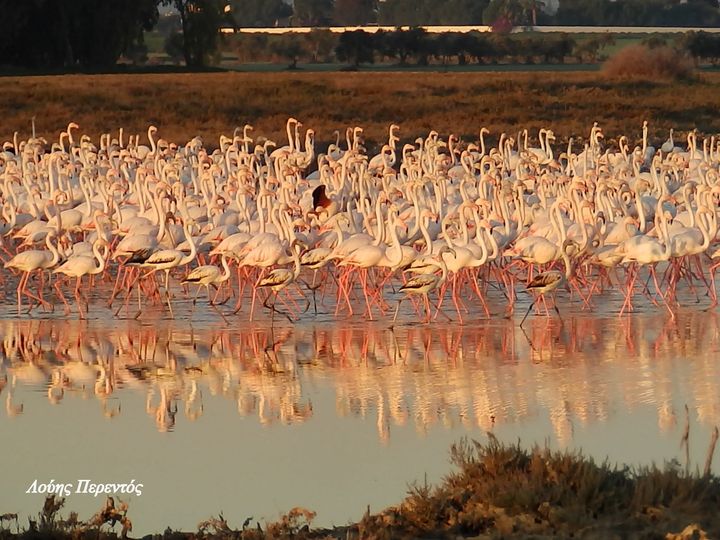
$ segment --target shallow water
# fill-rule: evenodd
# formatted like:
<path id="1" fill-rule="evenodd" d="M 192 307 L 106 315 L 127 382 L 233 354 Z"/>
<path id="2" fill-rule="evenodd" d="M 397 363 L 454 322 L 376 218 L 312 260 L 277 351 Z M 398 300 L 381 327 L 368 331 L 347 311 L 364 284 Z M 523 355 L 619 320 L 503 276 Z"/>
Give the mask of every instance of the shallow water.
<path id="1" fill-rule="evenodd" d="M 307 317 L 295 326 L 280 316 L 272 330 L 264 313 L 255 324 L 228 317 L 228 324 L 207 306 L 197 307 L 192 322 L 173 320 L 108 320 L 104 308 L 90 308 L 95 321 L 62 320 L 49 312 L 45 318 L 0 320 L 3 347 L 0 371 L 2 486 L 0 490 L 0 513 L 36 514 L 45 496 L 25 493 L 33 481 L 121 483 L 133 480 L 144 484 L 142 496 L 119 496 L 129 502 L 134 536 L 173 527 L 192 531 L 201 520 L 221 512 L 235 528 L 247 518 L 274 519 L 296 505 L 317 511 L 317 526 L 341 525 L 401 500 L 410 482 L 438 482 L 449 470 L 449 446 L 464 436 L 483 440 L 489 430 L 502 441 L 581 449 L 596 459 L 637 465 L 687 459 L 680 443 L 687 418 L 690 424 L 689 466 L 703 468 L 712 427 L 720 423 L 720 322 L 716 313 L 684 309 L 674 321 L 658 310 L 644 309 L 630 317 L 581 314 L 579 305 L 562 302 L 563 318 L 530 317 L 523 327 L 499 317 L 462 326 L 448 323 L 414 324 L 410 307 L 392 329 L 386 322 L 334 321 L 329 314 Z M 86 519 L 101 507 L 103 497 L 72 493 L 66 505 Z M 720 457 L 712 468 L 720 473 Z"/>

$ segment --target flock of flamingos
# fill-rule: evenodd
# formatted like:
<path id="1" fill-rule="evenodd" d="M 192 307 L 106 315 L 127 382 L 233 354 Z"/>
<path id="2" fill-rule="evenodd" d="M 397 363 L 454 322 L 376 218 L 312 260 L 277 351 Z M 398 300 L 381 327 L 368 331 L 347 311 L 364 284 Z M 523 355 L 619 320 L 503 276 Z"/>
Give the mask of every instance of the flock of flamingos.
<path id="1" fill-rule="evenodd" d="M 214 309 L 234 297 L 234 313 L 244 312 L 251 320 L 258 303 L 292 321 L 319 304 L 334 315 L 397 316 L 402 300 L 410 298 L 419 317 L 428 322 L 442 316 L 462 323 L 469 313 L 512 313 L 518 290 L 532 293 L 523 323 L 538 299 L 548 309 L 545 296 L 564 285 L 585 309 L 592 309 L 596 298 L 621 289 L 624 299 L 618 313 L 631 312 L 639 294 L 674 318 L 679 285 L 699 302 L 702 294 L 717 304 L 714 275 L 720 264 L 717 215 L 719 196 L 720 141 L 690 132 L 681 148 L 672 137 L 655 149 L 649 142 L 647 121 L 636 146 L 625 135 L 606 145 L 602 128 L 595 123 L 581 148 L 570 140 L 561 153 L 554 149 L 555 137 L 550 128 L 538 131 L 539 147 L 529 145 L 527 129 L 512 138 L 502 133 L 495 148 L 486 146 L 484 127 L 477 144 L 465 144 L 452 134 L 444 141 L 436 131 L 400 147 L 399 127 L 393 124 L 378 155 L 367 155 L 361 127 L 350 128 L 322 153 L 315 153 L 315 132 L 291 117 L 287 122 L 288 145 L 252 140 L 252 125 L 220 138 L 217 150 L 208 150 L 198 136 L 181 146 L 156 138 L 157 127 L 148 128 L 148 146 L 137 136 L 102 134 L 98 146 L 72 122 L 54 144 L 37 137 L 5 143 L 0 158 L 1 200 L 0 241 L 5 270 L 0 279 L 7 283 L 11 272 L 18 273 L 17 308 L 54 310 L 53 297 L 72 310 L 65 293 L 74 288 L 75 306 L 81 318 L 90 310 L 89 280 L 94 284 L 92 297 L 128 310 L 136 292 L 139 316 L 144 301 L 166 306 L 173 317 L 173 297 L 193 294 L 193 310 L 203 286 Z M 171 273 L 184 284 L 182 290 L 171 284 Z"/>

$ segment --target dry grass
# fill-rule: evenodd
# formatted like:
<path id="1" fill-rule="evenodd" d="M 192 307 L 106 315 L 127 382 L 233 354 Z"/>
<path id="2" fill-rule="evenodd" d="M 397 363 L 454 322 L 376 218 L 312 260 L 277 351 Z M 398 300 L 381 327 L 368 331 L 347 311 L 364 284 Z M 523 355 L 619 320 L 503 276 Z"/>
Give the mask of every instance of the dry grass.
<path id="1" fill-rule="evenodd" d="M 694 65 L 692 60 L 687 54 L 666 46 L 652 48 L 647 46 L 638 44 L 626 47 L 610 58 L 603 66 L 603 72 L 609 77 L 613 78 L 636 79 L 656 81 L 682 81 L 692 80 L 694 73 Z"/>
<path id="2" fill-rule="evenodd" d="M 361 124 L 370 146 L 386 139 L 390 122 L 401 124 L 400 135 L 409 142 L 435 128 L 444 136 L 454 132 L 468 141 L 476 140 L 481 126 L 487 126 L 496 138 L 502 131 L 513 134 L 525 126 L 535 135 L 537 128 L 551 126 L 560 140 L 570 136 L 586 136 L 593 121 L 599 121 L 609 138 L 624 133 L 635 139 L 640 136 L 643 119 L 649 119 L 655 138 L 664 141 L 670 126 L 681 132 L 695 128 L 705 133 L 720 132 L 717 98 L 720 93 L 720 74 L 705 74 L 701 80 L 666 83 L 611 80 L 601 73 L 568 73 L 546 72 L 522 73 L 292 73 L 239 73 L 115 75 L 76 75 L 41 77 L 0 77 L 2 121 L 0 141 L 10 140 L 15 129 L 25 138 L 30 134 L 31 118 L 35 116 L 39 135 L 54 141 L 70 120 L 80 123 L 81 131 L 97 139 L 99 134 L 123 126 L 127 133 L 144 133 L 151 122 L 160 128 L 160 136 L 180 143 L 200 134 L 208 146 L 216 147 L 219 134 L 231 134 L 234 128 L 248 122 L 255 126 L 254 136 L 264 135 L 284 145 L 284 122 L 290 114 L 316 130 L 319 141 L 330 142 L 333 130 Z"/>

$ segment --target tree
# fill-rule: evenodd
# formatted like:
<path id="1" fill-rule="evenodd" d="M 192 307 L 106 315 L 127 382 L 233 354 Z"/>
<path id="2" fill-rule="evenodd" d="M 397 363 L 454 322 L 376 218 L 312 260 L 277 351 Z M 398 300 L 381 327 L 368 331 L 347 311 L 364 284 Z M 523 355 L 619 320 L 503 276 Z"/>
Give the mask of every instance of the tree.
<path id="1" fill-rule="evenodd" d="M 557 24 L 578 25 L 631 26 L 720 26 L 720 8 L 715 0 L 610 0 L 562 0 L 554 19 Z M 532 0 L 522 0 L 528 2 Z"/>
<path id="2" fill-rule="evenodd" d="M 433 23 L 431 4 L 426 0 L 386 0 L 378 4 L 378 22 L 383 25 L 402 26 L 414 26 Z"/>
<path id="3" fill-rule="evenodd" d="M 395 31 L 386 33 L 383 37 L 382 50 L 387 56 L 398 58 L 400 64 L 403 65 L 407 63 L 408 57 L 415 56 L 420 64 L 426 61 L 429 50 L 427 32 L 421 28 L 415 27 L 407 30 L 403 29 L 396 29 Z"/>
<path id="4" fill-rule="evenodd" d="M 84 66 L 96 68 L 113 66 L 121 54 L 130 50 L 133 45 L 143 44 L 143 30 L 150 30 L 158 20 L 157 0 L 138 0 L 134 2 L 91 0 L 77 0 L 73 2 L 61 2 L 69 32 L 69 39 L 74 61 Z"/>
<path id="5" fill-rule="evenodd" d="M 436 58 L 440 58 L 443 65 L 446 65 L 451 57 L 455 55 L 454 33 L 444 32 L 434 37 L 432 44 L 433 54 Z"/>
<path id="6" fill-rule="evenodd" d="M 538 0 L 523 0 L 522 5 L 524 11 L 527 15 L 529 12 L 529 21 L 533 26 L 537 26 L 537 12 L 546 6 L 544 1 Z"/>
<path id="7" fill-rule="evenodd" d="M 430 45 L 432 48 L 435 56 L 439 56 L 442 60 L 443 64 L 447 63 L 449 58 L 453 56 L 457 57 L 458 65 L 466 65 L 468 61 L 468 56 L 475 57 L 481 56 L 488 49 L 479 42 L 483 39 L 478 32 L 469 33 L 451 32 L 447 32 L 437 35 Z"/>
<path id="8" fill-rule="evenodd" d="M 338 44 L 335 50 L 337 58 L 341 61 L 349 61 L 356 69 L 362 63 L 374 63 L 374 40 L 372 34 L 360 30 L 343 32 L 339 37 Z"/>
<path id="9" fill-rule="evenodd" d="M 575 47 L 576 43 L 574 39 L 563 33 L 539 40 L 540 41 L 534 48 L 538 53 L 542 55 L 545 63 L 549 63 L 553 60 L 559 63 L 564 63 L 564 59 L 572 53 Z"/>
<path id="10" fill-rule="evenodd" d="M 483 23 L 482 15 L 484 10 L 488 6 L 489 0 L 426 0 L 428 7 L 428 11 L 432 18 L 432 24 L 447 25 L 479 25 Z"/>
<path id="11" fill-rule="evenodd" d="M 332 15 L 334 24 L 342 26 L 351 26 L 364 25 L 377 20 L 376 8 L 377 10 L 376 0 L 335 0 Z"/>
<path id="12" fill-rule="evenodd" d="M 484 63 L 486 59 L 494 58 L 497 53 L 490 40 L 490 36 L 485 33 L 475 32 L 471 32 L 466 35 L 467 44 L 466 45 L 468 54 L 476 59 L 477 63 Z"/>
<path id="13" fill-rule="evenodd" d="M 0 19 L 0 54 L 6 64 L 35 68 L 89 67 L 94 69 L 110 67 L 115 64 L 120 55 L 141 49 L 143 30 L 149 30 L 158 20 L 157 0 L 136 0 L 132 2 L 116 0 L 25 0 L 2 9 L 3 15 Z"/>
<path id="14" fill-rule="evenodd" d="M 659 24 L 673 26 L 706 26 L 715 27 L 720 26 L 720 10 L 716 2 L 713 6 L 711 2 L 704 0 L 688 0 L 688 2 L 671 6 L 665 11 L 665 15 Z"/>
<path id="15" fill-rule="evenodd" d="M 67 28 L 64 20 L 60 17 L 61 7 L 60 2 L 42 1 L 21 2 L 2 10 L 4 15 L 0 19 L 0 52 L 3 64 L 33 68 L 61 67 L 72 62 L 72 53 L 69 45 Z M 57 24 L 46 26 L 53 19 Z"/>
<path id="16" fill-rule="evenodd" d="M 487 24 L 493 25 L 500 20 L 506 20 L 513 26 L 527 23 L 525 16 L 525 11 L 521 0 L 491 0 L 487 7 L 483 12 L 483 21 Z"/>
<path id="17" fill-rule="evenodd" d="M 574 1 L 561 0 L 559 7 L 555 15 L 555 23 L 561 25 L 579 25 L 583 26 L 604 25 L 608 10 L 608 0 L 572 0 Z"/>
<path id="18" fill-rule="evenodd" d="M 488 4 L 489 0 L 386 0 L 378 3 L 378 22 L 384 25 L 401 26 L 436 25 L 453 25 L 482 24 L 482 13 Z"/>
<path id="19" fill-rule="evenodd" d="M 269 53 L 271 48 L 270 45 L 272 38 L 278 37 L 273 35 L 264 33 L 241 33 L 233 36 L 233 43 L 235 52 L 238 56 L 238 60 L 242 63 L 264 61 L 271 61 L 272 59 Z"/>
<path id="20" fill-rule="evenodd" d="M 184 57 L 183 48 L 183 35 L 179 32 L 174 32 L 167 36 L 164 42 L 164 50 L 174 64 L 179 64 Z"/>
<path id="21" fill-rule="evenodd" d="M 310 61 L 314 63 L 325 62 L 331 61 L 337 42 L 337 35 L 328 30 L 314 29 L 303 35 L 307 49 L 310 56 Z"/>
<path id="22" fill-rule="evenodd" d="M 273 53 L 286 59 L 289 61 L 288 69 L 296 69 L 299 58 L 302 55 L 306 52 L 301 35 L 293 33 L 286 33 L 274 37 L 270 44 Z"/>
<path id="23" fill-rule="evenodd" d="M 615 43 L 614 37 L 610 34 L 602 34 L 595 37 L 583 39 L 577 42 L 576 42 L 573 53 L 580 62 L 592 63 L 596 63 L 602 59 L 604 59 L 601 50 Z"/>
<path id="24" fill-rule="evenodd" d="M 285 19 L 291 16 L 293 12 L 292 7 L 282 0 L 232 0 L 231 4 L 232 14 L 236 24 L 240 27 L 266 27 L 277 26 L 281 19 Z"/>
<path id="25" fill-rule="evenodd" d="M 210 55 L 216 51 L 220 35 L 219 31 L 222 24 L 229 21 L 229 13 L 225 11 L 226 4 L 224 0 L 162 0 L 166 4 L 172 4 L 180 14 L 183 40 L 183 53 L 186 66 L 196 68 L 207 65 Z"/>
<path id="26" fill-rule="evenodd" d="M 720 59 L 720 37 L 706 32 L 688 32 L 681 37 L 680 44 L 694 59 L 696 64 L 703 59 L 711 61 L 713 64 L 717 64 Z"/>
<path id="27" fill-rule="evenodd" d="M 326 26 L 330 23 L 333 7 L 333 0 L 294 0 L 293 11 L 293 26 Z"/>

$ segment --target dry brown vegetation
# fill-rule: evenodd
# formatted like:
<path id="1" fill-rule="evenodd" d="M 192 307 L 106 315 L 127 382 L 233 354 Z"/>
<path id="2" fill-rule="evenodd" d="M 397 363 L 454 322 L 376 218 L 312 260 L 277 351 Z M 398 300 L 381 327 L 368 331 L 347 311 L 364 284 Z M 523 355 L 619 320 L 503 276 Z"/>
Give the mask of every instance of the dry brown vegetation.
<path id="1" fill-rule="evenodd" d="M 610 77 L 616 78 L 637 79 L 656 81 L 690 80 L 694 74 L 694 65 L 692 60 L 687 54 L 666 46 L 652 48 L 639 44 L 625 47 L 607 61 L 603 67 L 603 72 Z"/>
<path id="2" fill-rule="evenodd" d="M 496 138 L 502 131 L 513 134 L 525 126 L 534 134 L 539 127 L 552 127 L 559 140 L 572 136 L 587 136 L 593 121 L 598 121 L 609 138 L 624 133 L 632 139 L 640 136 L 642 120 L 649 120 L 653 137 L 664 142 L 670 126 L 681 132 L 695 128 L 706 134 L 720 132 L 717 98 L 720 93 L 720 74 L 704 74 L 700 80 L 668 83 L 611 80 L 601 73 L 558 72 L 508 73 L 420 73 L 404 72 L 382 73 L 293 73 L 136 74 L 132 75 L 81 75 L 0 78 L 2 121 L 0 141 L 10 140 L 16 129 L 24 139 L 30 134 L 31 118 L 35 115 L 38 134 L 53 142 L 71 119 L 81 125 L 81 131 L 96 139 L 100 133 L 124 127 L 127 133 L 144 133 L 150 123 L 158 126 L 162 137 L 179 143 L 199 134 L 209 147 L 215 147 L 220 133 L 230 135 L 236 126 L 249 122 L 255 126 L 254 136 L 266 136 L 284 145 L 284 122 L 290 114 L 316 130 L 319 141 L 330 142 L 333 130 L 356 125 L 363 125 L 369 146 L 385 140 L 389 123 L 398 121 L 404 141 L 411 141 L 434 128 L 444 136 L 454 132 L 470 142 L 477 139 L 480 126 L 487 126 Z"/>
<path id="3" fill-rule="evenodd" d="M 457 470 L 436 487 L 421 485 L 412 487 L 403 503 L 377 514 L 367 514 L 359 523 L 330 530 L 312 528 L 313 512 L 297 507 L 276 522 L 262 525 L 247 520 L 241 529 L 232 528 L 222 515 L 202 522 L 196 533 L 167 532 L 153 537 L 166 539 L 235 538 L 244 540 L 297 539 L 341 539 L 454 538 L 658 538 L 675 539 L 720 537 L 720 515 L 716 512 L 720 501 L 720 478 L 710 474 L 688 474 L 676 462 L 661 469 L 654 466 L 637 470 L 600 465 L 577 453 L 555 452 L 542 448 L 525 451 L 518 445 L 503 445 L 491 436 L 488 443 L 462 443 L 453 447 L 451 455 Z M 107 518 L 101 511 L 88 525 L 79 524 L 77 518 L 62 521 L 57 514 L 63 503 L 50 496 L 40 517 L 40 525 L 23 532 L 0 528 L 0 539 L 51 538 L 113 538 L 105 525 Z M 49 506 L 52 514 L 44 519 Z"/>

